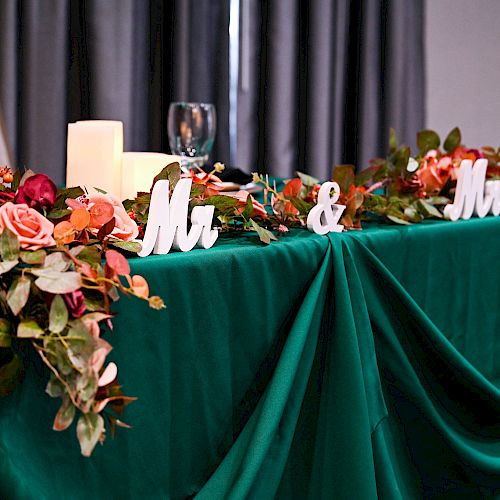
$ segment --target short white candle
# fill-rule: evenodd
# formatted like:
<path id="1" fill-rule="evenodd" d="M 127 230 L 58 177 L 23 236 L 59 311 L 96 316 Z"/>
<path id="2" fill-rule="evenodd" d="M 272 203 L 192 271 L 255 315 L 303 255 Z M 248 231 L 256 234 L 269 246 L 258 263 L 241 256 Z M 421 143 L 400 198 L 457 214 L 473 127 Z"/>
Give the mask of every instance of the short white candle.
<path id="1" fill-rule="evenodd" d="M 134 199 L 138 192 L 149 192 L 153 182 L 154 177 L 159 174 L 164 167 L 171 163 L 180 162 L 180 156 L 170 155 L 161 153 L 143 152 L 126 152 L 123 154 L 122 177 L 122 187 L 121 189 L 122 199 Z"/>
<path id="2" fill-rule="evenodd" d="M 123 148 L 123 123 L 119 121 L 101 120 L 89 120 L 68 124 L 67 161 L 66 186 L 70 187 L 79 186 L 97 187 L 120 197 L 121 193 L 121 175 Z"/>

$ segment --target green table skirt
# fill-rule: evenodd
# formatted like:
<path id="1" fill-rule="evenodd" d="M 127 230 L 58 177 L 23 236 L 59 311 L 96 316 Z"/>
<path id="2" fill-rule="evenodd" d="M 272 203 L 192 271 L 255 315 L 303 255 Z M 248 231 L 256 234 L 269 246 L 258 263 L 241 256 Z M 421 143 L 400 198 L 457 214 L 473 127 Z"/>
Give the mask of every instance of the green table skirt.
<path id="1" fill-rule="evenodd" d="M 452 223 L 438 222 L 409 227 L 371 226 L 362 231 L 319 236 L 300 229 L 265 248 L 251 235 L 219 238 L 215 248 L 132 260 L 133 272 L 145 275 L 153 292 L 162 295 L 168 307 L 160 313 L 125 297 L 119 302 L 114 332 L 109 336 L 124 392 L 140 399 L 129 407 L 125 420 L 134 426 L 132 430 L 120 430 L 88 459 L 80 456 L 74 428 L 59 434 L 50 430 L 58 404 L 43 393 L 47 375 L 43 367 L 34 359 L 24 384 L 0 404 L 0 499 L 102 499 L 246 499 L 493 498 L 500 494 L 500 217 Z"/>

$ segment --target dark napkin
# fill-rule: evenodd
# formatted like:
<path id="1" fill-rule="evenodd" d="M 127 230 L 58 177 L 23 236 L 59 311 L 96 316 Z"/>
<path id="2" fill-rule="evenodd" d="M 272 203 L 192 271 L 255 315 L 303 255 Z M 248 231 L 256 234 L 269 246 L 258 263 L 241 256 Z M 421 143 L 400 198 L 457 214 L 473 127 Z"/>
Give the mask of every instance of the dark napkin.
<path id="1" fill-rule="evenodd" d="M 238 168 L 234 167 L 230 167 L 226 166 L 224 170 L 220 173 L 215 174 L 224 182 L 231 182 L 242 185 L 249 184 L 252 180 L 252 176 L 248 173 Z M 212 172 L 213 166 L 205 165 L 203 168 L 204 171 L 208 173 Z"/>

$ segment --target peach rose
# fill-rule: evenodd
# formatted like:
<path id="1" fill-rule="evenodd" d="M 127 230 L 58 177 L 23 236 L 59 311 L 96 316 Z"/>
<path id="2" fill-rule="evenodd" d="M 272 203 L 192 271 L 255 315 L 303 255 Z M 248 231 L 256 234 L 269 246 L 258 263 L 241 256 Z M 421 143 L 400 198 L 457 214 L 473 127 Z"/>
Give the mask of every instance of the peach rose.
<path id="1" fill-rule="evenodd" d="M 2 232 L 6 227 L 17 235 L 22 249 L 35 250 L 46 247 L 55 245 L 55 241 L 52 236 L 54 225 L 47 219 L 37 211 L 25 204 L 16 204 L 8 202 L 0 207 L 0 228 Z"/>
<path id="2" fill-rule="evenodd" d="M 136 222 L 130 218 L 120 200 L 112 194 L 103 194 L 97 193 L 88 195 L 89 204 L 88 205 L 89 210 L 95 203 L 108 203 L 112 205 L 114 210 L 115 223 L 115 227 L 110 235 L 125 241 L 129 241 L 137 238 L 139 231 Z M 98 229 L 102 226 L 94 228 Z"/>

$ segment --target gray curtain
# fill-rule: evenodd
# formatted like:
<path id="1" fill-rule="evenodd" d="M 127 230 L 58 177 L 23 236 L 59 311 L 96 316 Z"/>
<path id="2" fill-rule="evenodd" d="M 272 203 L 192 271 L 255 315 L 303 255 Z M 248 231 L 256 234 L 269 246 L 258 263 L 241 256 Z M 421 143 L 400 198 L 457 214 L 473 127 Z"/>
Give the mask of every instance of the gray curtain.
<path id="1" fill-rule="evenodd" d="M 228 50 L 227 27 L 229 23 L 229 10 L 224 0 L 3 0 L 0 4 L 0 104 L 3 111 L 6 131 L 12 148 L 15 163 L 50 175 L 59 183 L 64 183 L 65 174 L 67 122 L 84 119 L 118 119 L 125 123 L 125 150 L 169 151 L 166 130 L 166 115 L 169 103 L 174 100 L 184 100 L 213 102 L 222 111 L 218 122 L 218 138 L 213 156 L 227 157 L 228 122 L 223 115 L 227 110 Z"/>
<path id="2" fill-rule="evenodd" d="M 414 144 L 416 132 L 424 125 L 424 107 L 423 0 L 241 0 L 243 5 L 240 83 L 239 87 L 237 161 L 243 168 L 265 170 L 275 175 L 288 176 L 298 169 L 309 172 L 321 178 L 328 178 L 333 164 L 349 162 L 365 169 L 371 157 L 385 154 L 389 126 L 394 127 L 403 142 Z"/>
<path id="3" fill-rule="evenodd" d="M 15 164 L 51 174 L 58 183 L 64 183 L 65 174 L 67 122 L 83 119 L 119 119 L 125 123 L 125 150 L 169 151 L 165 118 L 169 102 L 176 100 L 206 101 L 217 104 L 218 126 L 213 159 L 229 161 L 229 0 L 0 0 L 0 104 Z M 236 165 L 246 170 L 265 170 L 284 177 L 299 168 L 326 179 L 334 163 L 351 162 L 365 168 L 370 157 L 384 153 L 388 127 L 393 125 L 402 140 L 412 143 L 416 131 L 423 126 L 423 55 L 422 44 L 423 0 L 240 0 L 241 24 Z"/>

